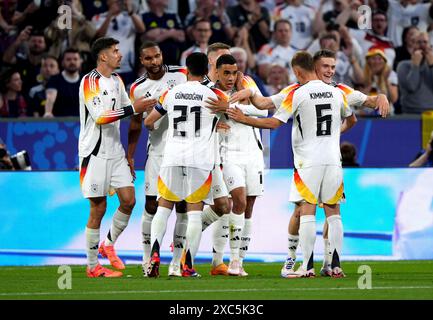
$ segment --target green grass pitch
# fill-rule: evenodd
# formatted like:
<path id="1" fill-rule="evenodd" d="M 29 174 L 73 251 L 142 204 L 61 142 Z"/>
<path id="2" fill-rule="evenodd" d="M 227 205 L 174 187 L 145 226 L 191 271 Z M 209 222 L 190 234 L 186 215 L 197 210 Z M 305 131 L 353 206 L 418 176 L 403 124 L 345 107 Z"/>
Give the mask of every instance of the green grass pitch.
<path id="1" fill-rule="evenodd" d="M 358 261 L 356 262 L 342 262 L 347 277 L 342 279 L 324 278 L 320 277 L 304 279 L 285 279 L 278 276 L 282 263 L 245 263 L 245 270 L 250 274 L 247 278 L 233 277 L 213 277 L 209 275 L 210 264 L 201 264 L 196 266 L 202 278 L 168 278 L 167 273 L 167 265 L 161 265 L 161 276 L 157 278 L 143 278 L 140 265 L 128 265 L 122 278 L 112 279 L 97 278 L 90 279 L 85 276 L 85 266 L 72 266 L 72 290 L 59 290 L 58 285 L 59 274 L 57 266 L 37 267 L 0 267 L 0 299 L 112 299 L 181 300 L 185 299 L 206 300 L 227 300 L 235 299 L 239 300 L 324 299 L 433 299 L 433 261 Z M 360 265 L 368 265 L 371 269 L 372 289 L 358 289 L 358 283 L 361 276 L 358 272 Z M 320 270 L 320 263 L 315 263 L 316 273 Z"/>

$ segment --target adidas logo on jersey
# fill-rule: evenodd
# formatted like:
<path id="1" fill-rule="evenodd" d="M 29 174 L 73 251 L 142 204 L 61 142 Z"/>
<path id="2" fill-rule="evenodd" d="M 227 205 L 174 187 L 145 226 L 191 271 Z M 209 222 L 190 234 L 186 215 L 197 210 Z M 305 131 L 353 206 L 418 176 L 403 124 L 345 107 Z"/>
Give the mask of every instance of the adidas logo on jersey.
<path id="1" fill-rule="evenodd" d="M 143 96 L 146 98 L 148 98 L 152 95 L 148 92 L 145 92 L 147 93 Z"/>
<path id="2" fill-rule="evenodd" d="M 103 95 L 108 95 L 108 92 L 105 90 L 104 89 Z"/>

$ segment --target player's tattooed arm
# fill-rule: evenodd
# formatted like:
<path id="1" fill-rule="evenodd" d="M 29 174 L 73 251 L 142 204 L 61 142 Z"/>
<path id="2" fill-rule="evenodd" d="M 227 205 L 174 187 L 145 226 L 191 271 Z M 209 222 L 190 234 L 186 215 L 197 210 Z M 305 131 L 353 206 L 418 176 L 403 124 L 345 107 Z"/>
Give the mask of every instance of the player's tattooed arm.
<path id="1" fill-rule="evenodd" d="M 161 108 L 155 109 L 157 108 L 153 109 L 151 113 L 145 118 L 144 123 L 144 124 L 149 131 L 154 130 L 154 123 L 166 114 L 160 113 L 164 111 L 165 110 Z"/>
<path id="2" fill-rule="evenodd" d="M 229 118 L 233 119 L 233 120 L 243 124 L 258 128 L 267 129 L 275 129 L 282 125 L 284 123 L 278 119 L 273 117 L 269 118 L 253 118 L 245 115 L 239 108 L 235 107 L 236 108 L 231 108 L 227 110 L 227 115 L 228 113 Z"/>

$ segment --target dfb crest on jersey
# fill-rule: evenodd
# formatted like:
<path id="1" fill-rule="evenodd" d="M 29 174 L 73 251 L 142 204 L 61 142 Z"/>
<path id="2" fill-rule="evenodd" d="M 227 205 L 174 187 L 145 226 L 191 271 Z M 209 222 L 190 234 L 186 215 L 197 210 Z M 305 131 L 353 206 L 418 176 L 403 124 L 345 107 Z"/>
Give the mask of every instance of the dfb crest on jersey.
<path id="1" fill-rule="evenodd" d="M 145 191 L 149 191 L 150 187 L 150 183 L 148 182 L 146 182 L 145 185 Z"/>
<path id="2" fill-rule="evenodd" d="M 97 193 L 98 191 L 98 185 L 96 184 L 92 184 L 91 186 L 91 190 L 93 193 Z"/>
<path id="3" fill-rule="evenodd" d="M 217 194 L 221 192 L 221 187 L 218 185 L 216 185 L 212 188 L 214 188 L 215 193 L 217 193 Z"/>
<path id="4" fill-rule="evenodd" d="M 234 177 L 229 177 L 227 180 L 228 185 L 231 186 L 234 184 Z"/>
<path id="5" fill-rule="evenodd" d="M 167 83 L 168 89 L 172 89 L 176 84 L 176 81 L 172 79 L 170 80 L 168 80 Z"/>
<path id="6" fill-rule="evenodd" d="M 93 101 L 92 101 L 94 106 L 96 107 L 96 106 L 101 104 L 101 101 L 99 97 L 97 96 L 96 95 L 93 99 Z"/>

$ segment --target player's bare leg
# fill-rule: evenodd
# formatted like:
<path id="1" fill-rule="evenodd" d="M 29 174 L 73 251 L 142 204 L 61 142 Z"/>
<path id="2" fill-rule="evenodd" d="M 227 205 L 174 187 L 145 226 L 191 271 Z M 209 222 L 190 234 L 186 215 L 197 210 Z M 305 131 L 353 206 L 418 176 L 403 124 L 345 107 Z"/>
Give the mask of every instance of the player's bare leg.
<path id="1" fill-rule="evenodd" d="M 117 255 L 114 249 L 114 245 L 120 235 L 124 230 L 127 226 L 133 209 L 135 205 L 135 191 L 134 187 L 125 187 L 123 188 L 119 188 L 116 190 L 120 204 L 113 217 L 112 224 L 106 238 L 104 242 L 102 242 L 99 249 L 99 253 L 104 257 L 108 258 L 110 262 L 113 267 L 119 270 L 126 269 L 121 259 Z"/>
<path id="2" fill-rule="evenodd" d="M 248 276 L 248 273 L 244 270 L 243 265 L 243 261 L 246 255 L 251 240 L 252 230 L 252 215 L 255 202 L 257 196 L 247 196 L 247 199 L 245 213 L 245 218 L 243 230 L 241 237 L 240 251 L 239 255 L 240 259 L 240 276 Z"/>
<path id="3" fill-rule="evenodd" d="M 149 268 L 148 267 L 147 276 L 150 277 L 159 277 L 160 253 L 160 246 L 166 231 L 167 221 L 171 213 L 174 206 L 174 202 L 165 199 L 161 197 L 159 198 L 157 211 L 152 221 L 151 230 L 151 248 Z"/>
<path id="4" fill-rule="evenodd" d="M 173 255 L 172 260 L 169 266 L 168 276 L 173 276 L 182 277 L 181 259 L 185 247 L 186 237 L 186 233 L 188 220 L 188 216 L 186 212 L 186 203 L 187 202 L 184 201 L 176 203 L 176 222 L 173 235 Z"/>
<path id="5" fill-rule="evenodd" d="M 143 274 L 146 278 L 147 272 L 149 265 L 150 260 L 151 244 L 151 227 L 154 216 L 156 214 L 158 206 L 157 197 L 155 196 L 145 196 L 145 205 L 141 221 L 141 229 L 143 249 L 143 255 L 142 266 Z"/>
<path id="6" fill-rule="evenodd" d="M 204 205 L 203 201 L 198 203 L 187 203 L 187 209 L 188 221 L 186 233 L 185 256 L 185 261 L 182 272 L 182 276 L 187 277 L 199 277 L 200 275 L 195 271 L 194 266 L 194 259 L 198 251 L 200 243 L 202 232 L 202 225 L 201 216 L 203 209 Z"/>
<path id="7" fill-rule="evenodd" d="M 229 216 L 231 208 L 230 203 L 228 197 L 224 196 L 213 200 L 215 204 L 211 206 L 212 210 L 219 216 L 218 220 L 214 222 L 212 240 L 213 238 L 213 253 L 211 275 L 228 275 L 228 268 L 223 261 L 224 249 L 226 245 L 229 235 Z"/>
<path id="8" fill-rule="evenodd" d="M 98 197 L 94 198 L 89 198 L 90 204 L 90 215 L 87 224 L 85 233 L 86 235 L 86 242 L 87 268 L 87 277 L 118 277 L 122 276 L 122 272 L 114 271 L 105 268 L 100 265 L 98 261 L 98 248 L 100 237 L 100 226 L 103 216 L 105 215 L 107 203 L 106 202 L 106 197 Z"/>
<path id="9" fill-rule="evenodd" d="M 299 239 L 299 243 L 302 249 L 303 255 L 303 262 L 300 268 L 296 272 L 298 277 L 315 277 L 313 254 L 316 237 L 316 221 L 315 217 L 316 211 L 316 205 L 306 202 L 302 202 L 300 205 L 300 218 Z"/>
<path id="10" fill-rule="evenodd" d="M 294 269 L 296 261 L 296 252 L 299 242 L 299 237 L 300 215 L 300 208 L 299 204 L 295 204 L 295 208 L 290 219 L 288 227 L 288 255 L 286 260 L 281 270 L 281 277 L 287 277 L 295 273 Z"/>
<path id="11" fill-rule="evenodd" d="M 244 215 L 246 207 L 246 187 L 238 187 L 240 188 L 233 189 L 230 193 L 232 197 L 232 209 L 230 213 L 229 221 L 230 229 L 230 251 L 231 251 L 229 267 L 228 271 L 229 275 L 233 275 L 238 276 L 240 273 L 240 256 L 239 258 L 240 249 L 241 237 L 243 230 L 245 218 Z"/>
<path id="12" fill-rule="evenodd" d="M 341 268 L 340 262 L 340 258 L 342 250 L 343 236 L 343 228 L 340 213 L 340 208 L 338 204 L 331 205 L 327 204 L 324 204 L 325 214 L 326 215 L 329 227 L 329 235 L 330 251 L 332 254 L 331 266 L 332 272 L 331 276 L 336 278 L 340 278 L 345 276 Z"/>

